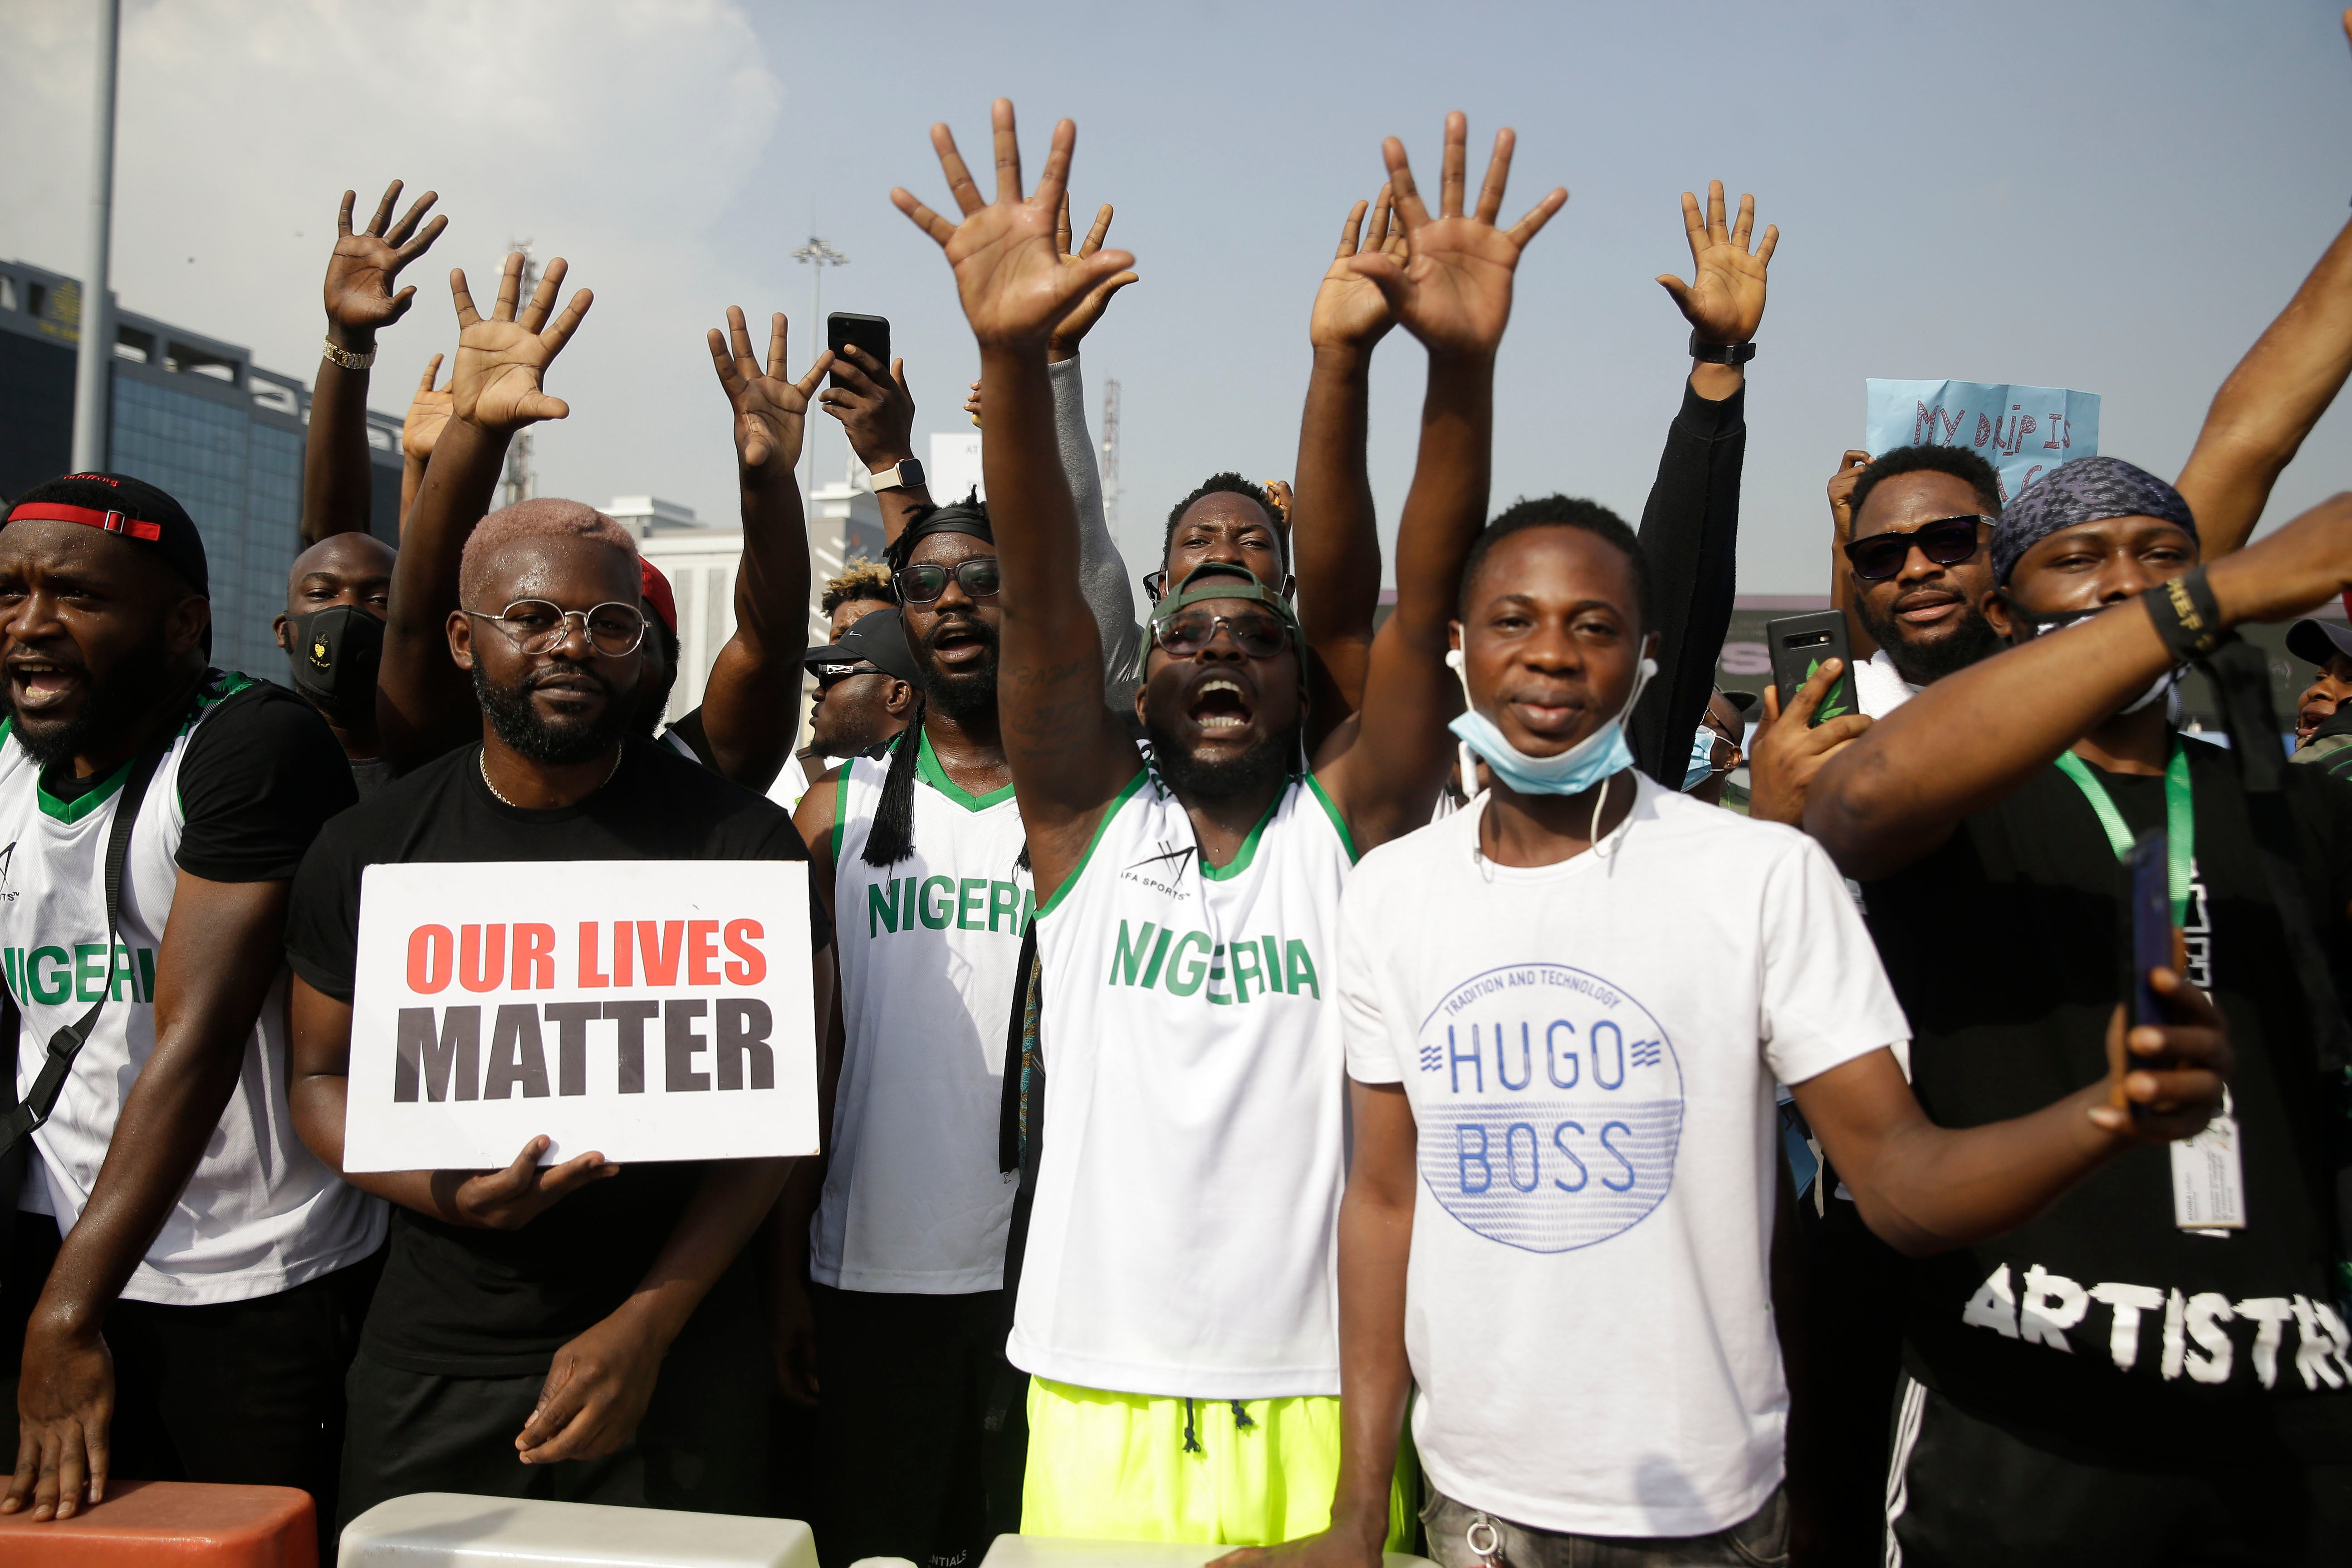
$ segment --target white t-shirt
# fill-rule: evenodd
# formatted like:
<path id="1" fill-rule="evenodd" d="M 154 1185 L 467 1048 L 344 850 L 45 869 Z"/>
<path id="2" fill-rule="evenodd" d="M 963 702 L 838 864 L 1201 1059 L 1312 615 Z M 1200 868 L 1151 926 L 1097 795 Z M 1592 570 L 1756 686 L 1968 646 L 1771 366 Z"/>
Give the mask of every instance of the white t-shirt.
<path id="1" fill-rule="evenodd" d="M 1857 704 L 1864 713 L 1874 720 L 1883 719 L 1923 689 L 1907 681 L 1896 668 L 1885 648 L 1879 648 L 1867 659 L 1855 664 L 1854 674 Z"/>
<path id="2" fill-rule="evenodd" d="M 854 1290 L 943 1295 L 1000 1289 L 1015 1184 L 998 1170 L 1002 1075 L 1022 937 L 1034 907 L 1031 872 L 1020 862 L 1026 835 L 1012 786 L 975 797 L 946 775 L 923 732 L 897 742 L 920 744 L 912 800 L 912 856 L 885 868 L 863 858 L 891 758 L 852 757 L 837 774 L 834 838 L 835 927 L 846 1045 L 831 1121 L 833 1142 L 820 1205 L 812 1222 L 810 1274 L 820 1284 Z"/>
<path id="3" fill-rule="evenodd" d="M 1799 1083 L 1909 1034 L 1870 939 L 1823 850 L 1796 831 L 1701 805 L 1640 776 L 1632 816 L 1594 852 L 1538 869 L 1501 867 L 1475 854 L 1480 811 L 1465 810 L 1369 854 L 1345 889 L 1335 1000 L 1352 1079 L 1404 1085 L 1418 1125 L 1419 1175 L 1407 1289 L 1406 1343 L 1417 1384 L 1413 1436 L 1432 1483 L 1454 1500 L 1543 1530 L 1611 1536 L 1688 1536 L 1725 1529 L 1754 1514 L 1780 1481 L 1787 1402 L 1767 1283 L 1775 1190 L 1774 1079 Z"/>
<path id="4" fill-rule="evenodd" d="M 1344 1174 L 1345 1076 L 1337 1033 L 1324 1025 L 1339 895 L 1354 856 L 1335 808 L 1313 782 L 1292 780 L 1226 867 L 1205 868 L 1183 805 L 1142 773 L 1106 814 L 1084 860 L 1038 911 L 1039 1037 L 1045 1082 L 1037 1184 L 1007 1356 L 1022 1371 L 1091 1388 L 1161 1396 L 1250 1399 L 1338 1394 L 1335 1221 Z"/>
<path id="5" fill-rule="evenodd" d="M 60 1231 L 71 1229 L 91 1196 L 124 1102 L 157 1044 L 153 991 L 194 798 L 216 805 L 222 773 L 234 771 L 237 816 L 273 816 L 281 832 L 313 831 L 326 808 L 303 820 L 317 794 L 304 790 L 301 760 L 278 755 L 289 722 L 299 743 L 308 734 L 323 769 L 346 768 L 322 722 L 292 694 L 216 670 L 151 780 L 128 842 L 113 960 L 110 972 L 104 862 L 127 768 L 69 801 L 42 788 L 40 769 L 8 727 L 0 729 L 0 963 L 21 1008 L 15 1082 L 28 1090 L 44 1064 L 47 1041 L 104 994 L 106 1005 L 63 1083 L 50 1120 L 35 1131 L 21 1209 L 55 1215 Z M 287 973 L 281 962 L 240 1051 L 241 1066 L 221 1115 L 189 1178 L 121 1292 L 124 1300 L 181 1306 L 240 1301 L 277 1293 L 362 1260 L 382 1245 L 387 1221 L 383 1203 L 342 1182 L 297 1138 L 288 1100 Z M 207 864 L 191 870 L 217 881 L 290 879 L 297 854 L 261 873 Z"/>

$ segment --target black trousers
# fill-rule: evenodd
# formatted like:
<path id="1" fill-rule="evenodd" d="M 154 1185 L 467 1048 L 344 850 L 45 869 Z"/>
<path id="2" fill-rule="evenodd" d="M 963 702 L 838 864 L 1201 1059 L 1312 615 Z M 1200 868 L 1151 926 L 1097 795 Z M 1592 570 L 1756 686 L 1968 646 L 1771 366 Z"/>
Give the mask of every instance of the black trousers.
<path id="1" fill-rule="evenodd" d="M 338 1527 L 387 1499 L 425 1490 L 728 1513 L 762 1513 L 769 1484 L 768 1421 L 772 1376 L 751 1268 L 740 1258 L 702 1303 L 665 1358 L 651 1402 L 634 1440 L 604 1458 L 523 1466 L 513 1447 L 546 1381 L 543 1371 L 519 1375 L 452 1375 L 406 1370 L 361 1351 L 350 1370 L 348 1437 L 342 1451 Z"/>
<path id="2" fill-rule="evenodd" d="M 824 1568 L 841 1568 L 866 1557 L 900 1556 L 926 1568 L 977 1564 L 997 1533 L 1017 1530 L 1023 1417 L 1017 1379 L 1003 1359 L 1006 1302 L 1003 1290 L 957 1295 L 924 1295 L 841 1290 L 812 1284 L 820 1403 L 822 1518 L 812 1521 Z M 999 1432 L 988 1431 L 992 1412 L 1004 1418 Z"/>
<path id="3" fill-rule="evenodd" d="M 103 1334 L 114 1362 L 116 1402 L 110 1436 L 110 1472 L 114 1478 L 299 1487 L 312 1495 L 320 1518 L 322 1562 L 331 1562 L 337 1510 L 337 1463 L 345 1425 L 343 1383 L 383 1260 L 376 1257 L 277 1294 L 239 1301 L 186 1307 L 120 1300 L 106 1314 Z M 0 1290 L 0 1331 L 6 1333 L 5 1364 L 8 1409 L 14 1413 L 26 1327 L 61 1245 L 54 1221 L 45 1215 L 18 1214 Z"/>
<path id="4" fill-rule="evenodd" d="M 2222 1451 L 2185 1456 L 2183 1467 L 2159 1471 L 2090 1464 L 2053 1454 L 1969 1413 L 1906 1377 L 1897 1411 L 1887 1510 L 1894 1545 L 1884 1560 L 1892 1568 L 2314 1568 L 2352 1562 L 2352 1464 L 2313 1465 L 2284 1460 L 2247 1462 Z"/>

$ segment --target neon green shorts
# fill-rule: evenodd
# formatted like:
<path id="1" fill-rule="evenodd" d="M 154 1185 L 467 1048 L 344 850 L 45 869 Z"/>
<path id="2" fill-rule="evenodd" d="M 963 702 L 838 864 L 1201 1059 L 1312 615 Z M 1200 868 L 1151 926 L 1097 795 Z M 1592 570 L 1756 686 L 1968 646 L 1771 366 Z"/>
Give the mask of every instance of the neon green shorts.
<path id="1" fill-rule="evenodd" d="M 1100 1391 L 1032 1377 L 1027 1398 L 1029 1434 L 1021 1528 L 1024 1534 L 1084 1539 L 1154 1541 L 1230 1545 L 1269 1545 L 1315 1533 L 1328 1526 L 1340 1456 L 1340 1401 L 1331 1396 L 1307 1396 L 1234 1402 L 1183 1399 Z M 1389 1550 L 1407 1549 L 1417 1509 L 1417 1463 L 1402 1446 L 1391 1500 Z"/>

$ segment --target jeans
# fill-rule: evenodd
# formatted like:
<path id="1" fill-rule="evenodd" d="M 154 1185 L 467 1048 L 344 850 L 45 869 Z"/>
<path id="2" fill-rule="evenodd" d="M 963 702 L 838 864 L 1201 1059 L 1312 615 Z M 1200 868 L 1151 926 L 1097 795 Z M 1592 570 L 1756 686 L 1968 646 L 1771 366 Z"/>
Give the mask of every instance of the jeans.
<path id="1" fill-rule="evenodd" d="M 1434 1492 L 1422 1512 L 1429 1556 L 1442 1568 L 1480 1568 L 1483 1563 L 1517 1568 L 1706 1568 L 1715 1564 L 1736 1568 L 1779 1568 L 1789 1562 L 1789 1512 L 1784 1490 L 1777 1489 L 1762 1508 L 1748 1520 L 1725 1530 L 1703 1536 L 1663 1538 L 1603 1537 L 1557 1533 L 1514 1523 Z"/>

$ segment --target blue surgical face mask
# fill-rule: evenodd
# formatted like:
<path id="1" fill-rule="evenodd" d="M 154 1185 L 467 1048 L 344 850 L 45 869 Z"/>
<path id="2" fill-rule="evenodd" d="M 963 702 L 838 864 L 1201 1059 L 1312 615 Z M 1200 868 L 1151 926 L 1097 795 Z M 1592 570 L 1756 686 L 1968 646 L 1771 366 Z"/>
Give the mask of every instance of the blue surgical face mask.
<path id="1" fill-rule="evenodd" d="M 1623 716 L 1631 711 L 1658 667 L 1653 658 L 1642 658 L 1633 686 L 1621 710 L 1583 740 L 1559 754 L 1538 757 L 1520 752 L 1507 740 L 1494 722 L 1471 705 L 1450 723 L 1451 731 L 1472 751 L 1486 760 L 1496 776 L 1517 793 L 1534 795 L 1578 795 L 1633 763 L 1622 730 Z M 1463 675 L 1463 657 L 1457 649 L 1448 654 L 1448 663 Z"/>
<path id="2" fill-rule="evenodd" d="M 1681 789 L 1686 793 L 1697 787 L 1713 773 L 1713 750 L 1717 738 L 1714 731 L 1702 724 L 1696 731 L 1691 753 Z"/>

